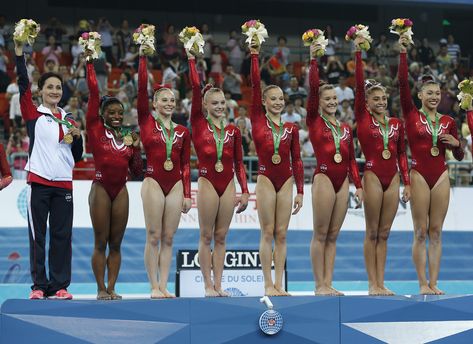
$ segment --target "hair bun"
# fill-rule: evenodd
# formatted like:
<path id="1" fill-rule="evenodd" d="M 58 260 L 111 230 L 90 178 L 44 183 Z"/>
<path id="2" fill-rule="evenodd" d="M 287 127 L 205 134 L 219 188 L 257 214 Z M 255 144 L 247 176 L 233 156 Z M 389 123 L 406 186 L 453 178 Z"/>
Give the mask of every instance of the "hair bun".
<path id="1" fill-rule="evenodd" d="M 213 85 L 209 83 L 210 84 L 206 84 L 204 88 L 202 90 L 202 96 L 204 96 L 206 92 L 210 90 L 210 89 L 214 87 Z"/>

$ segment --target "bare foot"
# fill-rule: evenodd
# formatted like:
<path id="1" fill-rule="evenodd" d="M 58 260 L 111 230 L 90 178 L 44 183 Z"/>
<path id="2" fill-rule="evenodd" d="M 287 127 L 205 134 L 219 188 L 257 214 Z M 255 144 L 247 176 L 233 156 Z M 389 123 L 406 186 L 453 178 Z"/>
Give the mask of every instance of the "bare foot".
<path id="1" fill-rule="evenodd" d="M 280 292 L 273 286 L 269 286 L 271 287 L 265 287 L 265 296 L 282 296 Z"/>
<path id="2" fill-rule="evenodd" d="M 229 293 L 225 291 L 220 288 L 219 289 L 215 289 L 217 293 L 218 293 L 220 297 L 230 297 L 230 294 Z"/>
<path id="3" fill-rule="evenodd" d="M 98 292 L 97 296 L 97 300 L 111 300 L 111 296 L 107 291 L 103 290 L 102 290 Z"/>
<path id="4" fill-rule="evenodd" d="M 122 298 L 122 296 L 118 294 L 113 290 L 108 291 L 109 295 L 110 293 L 111 300 L 121 300 Z"/>
<path id="5" fill-rule="evenodd" d="M 164 294 L 158 289 L 152 289 L 151 292 L 151 299 L 158 299 L 165 298 Z"/>
<path id="6" fill-rule="evenodd" d="M 205 297 L 218 297 L 221 295 L 213 288 L 205 288 Z"/>
<path id="7" fill-rule="evenodd" d="M 438 289 L 436 285 L 429 285 L 430 289 L 436 294 L 434 295 L 445 295 L 445 292 L 439 289 Z"/>
<path id="8" fill-rule="evenodd" d="M 279 292 L 281 296 L 291 296 L 291 294 L 282 288 L 278 287 L 275 286 L 275 289 Z"/>
<path id="9" fill-rule="evenodd" d="M 162 288 L 159 289 L 162 294 L 163 294 L 165 298 L 176 298 L 176 296 L 168 291 L 167 289 L 160 289 Z"/>
<path id="10" fill-rule="evenodd" d="M 367 293 L 371 296 L 377 296 L 384 295 L 383 293 L 383 289 L 378 287 L 379 286 L 370 286 L 369 289 L 369 293 Z"/>
<path id="11" fill-rule="evenodd" d="M 329 288 L 334 292 L 336 296 L 344 296 L 344 293 L 341 292 L 331 286 Z"/>
<path id="12" fill-rule="evenodd" d="M 420 291 L 418 292 L 422 295 L 435 295 L 435 291 L 430 288 L 430 287 L 426 285 L 424 286 L 420 286 Z"/>
<path id="13" fill-rule="evenodd" d="M 334 296 L 336 295 L 332 289 L 332 288 L 324 286 L 322 287 L 317 287 L 314 293 L 317 296 Z"/>
<path id="14" fill-rule="evenodd" d="M 380 289 L 382 289 L 383 295 L 388 296 L 394 296 L 395 294 L 394 292 L 384 286 Z"/>

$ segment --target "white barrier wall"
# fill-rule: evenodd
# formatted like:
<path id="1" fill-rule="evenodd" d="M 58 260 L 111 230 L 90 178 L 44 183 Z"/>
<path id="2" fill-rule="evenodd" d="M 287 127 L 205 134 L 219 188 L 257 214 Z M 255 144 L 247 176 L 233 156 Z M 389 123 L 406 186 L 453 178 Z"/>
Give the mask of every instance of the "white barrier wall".
<path id="1" fill-rule="evenodd" d="M 26 214 L 27 207 L 26 192 L 27 185 L 24 180 L 15 180 L 10 186 L 0 192 L 0 227 L 27 227 Z M 464 188 L 458 187 L 451 189 L 450 208 L 444 226 L 444 230 L 473 230 L 473 224 L 469 215 L 471 215 L 473 198 L 473 188 Z M 91 181 L 74 181 L 74 227 L 91 227 L 88 203 L 88 197 Z M 129 182 L 127 185 L 130 198 L 130 212 L 128 224 L 128 228 L 145 228 L 140 194 L 141 182 Z M 258 229 L 259 225 L 256 207 L 256 198 L 254 192 L 255 184 L 249 184 L 249 189 L 251 193 L 250 203 L 246 211 L 241 214 L 236 214 L 232 220 L 231 229 Z M 296 216 L 292 216 L 289 229 L 294 230 L 312 230 L 311 185 L 305 185 L 304 206 Z M 363 209 L 354 209 L 355 203 L 353 196 L 354 188 L 352 185 L 351 189 L 348 212 L 342 230 L 364 230 L 364 214 Z M 401 202 L 393 226 L 393 230 L 412 230 L 412 223 L 409 203 L 405 204 Z M 188 214 L 183 214 L 181 219 L 180 228 L 198 228 L 198 219 L 196 206 L 197 184 L 193 182 L 192 191 L 193 206 Z"/>

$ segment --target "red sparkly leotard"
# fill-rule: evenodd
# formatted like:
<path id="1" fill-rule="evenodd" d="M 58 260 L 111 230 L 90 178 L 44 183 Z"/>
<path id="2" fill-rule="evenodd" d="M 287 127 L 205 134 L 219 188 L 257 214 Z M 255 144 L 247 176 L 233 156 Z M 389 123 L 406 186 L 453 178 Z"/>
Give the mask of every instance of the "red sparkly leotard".
<path id="1" fill-rule="evenodd" d="M 181 125 L 175 125 L 173 143 L 171 153 L 171 160 L 173 163 L 173 169 L 169 171 L 164 170 L 164 163 L 166 160 L 166 140 L 161 128 L 150 112 L 149 107 L 149 101 L 147 87 L 148 81 L 147 60 L 145 56 L 141 56 L 139 61 L 138 80 L 138 103 L 137 107 L 140 130 L 140 134 L 147 157 L 147 167 L 145 177 L 152 177 L 160 186 L 165 196 L 168 195 L 175 184 L 182 179 L 184 198 L 191 198 L 190 163 L 190 134 L 188 129 Z M 167 134 L 170 135 L 169 129 Z"/>
<path id="2" fill-rule="evenodd" d="M 286 181 L 293 176 L 298 194 L 303 194 L 304 188 L 304 179 L 303 164 L 301 159 L 298 126 L 292 123 L 284 123 L 278 153 L 281 157 L 281 161 L 278 165 L 273 164 L 272 159 L 274 152 L 274 140 L 272 130 L 264 111 L 261 103 L 262 99 L 262 95 L 260 83 L 260 72 L 259 67 L 258 54 L 251 54 L 251 61 L 252 102 L 250 117 L 252 125 L 252 134 L 258 157 L 258 173 L 267 177 L 272 183 L 277 193 L 280 190 Z M 277 133 L 279 133 L 279 123 L 273 123 Z"/>
<path id="3" fill-rule="evenodd" d="M 228 185 L 233 179 L 236 174 L 242 193 L 248 193 L 246 173 L 242 158 L 243 154 L 241 133 L 239 129 L 232 124 L 226 125 L 224 129 L 225 133 L 221 161 L 224 168 L 222 172 L 215 171 L 215 165 L 217 161 L 217 150 L 213 131 L 204 115 L 202 111 L 202 96 L 197 72 L 194 59 L 189 59 L 189 71 L 193 94 L 192 99 L 191 117 L 192 135 L 192 139 L 198 159 L 199 172 L 199 176 L 207 179 L 213 186 L 220 198 L 223 195 Z M 214 126 L 218 133 L 218 137 L 220 137 L 220 129 Z"/>
<path id="4" fill-rule="evenodd" d="M 388 148 L 391 154 L 390 159 L 383 159 L 382 154 L 384 149 L 383 132 L 379 122 L 370 114 L 366 106 L 363 65 L 360 50 L 356 54 L 356 85 L 355 114 L 357 125 L 358 138 L 366 160 L 365 170 L 372 171 L 378 178 L 384 191 L 387 190 L 395 174 L 400 170 L 404 185 L 410 185 L 410 180 L 408 170 L 408 163 L 405 148 L 405 142 L 404 127 L 402 121 L 397 118 L 388 118 L 389 128 L 389 135 Z"/>
<path id="5" fill-rule="evenodd" d="M 471 138 L 473 138 L 473 111 L 468 111 L 467 114 L 467 119 L 470 132 Z M 473 149 L 473 142 L 472 144 L 472 151 Z"/>
<path id="6" fill-rule="evenodd" d="M 87 65 L 87 79 L 89 91 L 89 97 L 86 118 L 87 135 L 95 162 L 95 177 L 93 183 L 99 183 L 104 187 L 112 202 L 124 186 L 127 180 L 129 167 L 133 175 L 137 176 L 142 174 L 143 164 L 139 147 L 128 147 L 122 142 L 118 142 L 115 137 L 113 132 L 105 128 L 102 120 L 99 115 L 100 111 L 99 89 L 93 64 L 89 62 Z"/>
<path id="7" fill-rule="evenodd" d="M 338 193 L 349 173 L 357 189 L 362 187 L 359 172 L 354 153 L 353 136 L 350 128 L 345 124 L 341 123 L 340 153 L 342 156 L 342 160 L 339 164 L 334 161 L 334 157 L 336 150 L 333 136 L 330 128 L 319 113 L 319 74 L 317 62 L 314 58 L 311 63 L 309 75 L 310 87 L 310 91 L 308 99 L 306 123 L 309 131 L 309 136 L 314 149 L 317 165 L 314 175 L 321 173 L 326 174 L 331 181 L 335 192 Z"/>
<path id="8" fill-rule="evenodd" d="M 411 149 L 412 159 L 411 168 L 415 170 L 421 174 L 431 189 L 434 187 L 439 178 L 447 168 L 445 160 L 445 151 L 447 148 L 452 149 L 454 157 L 461 162 L 464 156 L 464 150 L 460 147 L 451 147 L 441 142 L 440 137 L 437 143 L 440 153 L 438 156 L 432 156 L 430 152 L 432 145 L 432 134 L 425 117 L 415 106 L 412 99 L 410 87 L 408 81 L 408 70 L 406 53 L 401 53 L 398 73 L 398 77 L 400 89 L 400 96 L 402 111 L 404 117 L 408 141 Z M 450 134 L 458 140 L 458 134 L 457 127 L 454 120 L 450 116 L 442 115 L 439 120 L 438 136 L 445 134 Z"/>

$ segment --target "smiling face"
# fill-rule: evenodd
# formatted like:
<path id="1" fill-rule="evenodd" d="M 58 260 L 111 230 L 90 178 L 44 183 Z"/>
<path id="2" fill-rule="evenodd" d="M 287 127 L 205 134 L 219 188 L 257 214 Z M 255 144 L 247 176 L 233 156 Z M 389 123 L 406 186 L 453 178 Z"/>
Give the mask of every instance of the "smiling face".
<path id="1" fill-rule="evenodd" d="M 168 89 L 163 89 L 156 92 L 154 99 L 153 106 L 158 113 L 163 116 L 167 117 L 171 116 L 174 111 L 176 107 L 176 100 L 174 95 L 172 91 Z"/>
<path id="2" fill-rule="evenodd" d="M 436 111 L 437 108 L 441 98 L 441 92 L 440 87 L 438 84 L 434 83 L 429 83 L 431 84 L 424 85 L 421 90 L 418 94 L 418 96 L 422 103 L 422 106 L 427 109 L 432 111 Z"/>
<path id="3" fill-rule="evenodd" d="M 222 91 L 217 89 L 213 92 L 211 88 L 205 95 L 203 105 L 209 115 L 216 118 L 220 118 L 225 117 L 226 101 L 225 97 Z"/>
<path id="4" fill-rule="evenodd" d="M 124 111 L 124 107 L 120 104 L 122 103 L 114 102 L 105 107 L 103 113 L 104 122 L 109 126 L 113 128 L 119 128 L 122 126 Z"/>
<path id="5" fill-rule="evenodd" d="M 266 111 L 274 115 L 279 115 L 284 110 L 285 104 L 284 95 L 282 91 L 279 87 L 273 87 L 264 92 L 263 98 L 263 105 L 266 109 Z"/>
<path id="6" fill-rule="evenodd" d="M 384 115 L 386 111 L 387 107 L 387 95 L 382 89 L 376 88 L 367 94 L 367 104 L 369 111 L 374 113 L 378 115 Z"/>
<path id="7" fill-rule="evenodd" d="M 40 91 L 43 102 L 47 105 L 53 106 L 57 106 L 62 97 L 63 92 L 61 80 L 56 77 L 50 77 L 45 80 L 44 84 Z"/>
<path id="8" fill-rule="evenodd" d="M 333 115 L 336 113 L 338 105 L 338 100 L 335 89 L 331 88 L 332 89 L 323 90 L 319 96 L 320 106 L 321 109 L 324 114 Z"/>

